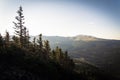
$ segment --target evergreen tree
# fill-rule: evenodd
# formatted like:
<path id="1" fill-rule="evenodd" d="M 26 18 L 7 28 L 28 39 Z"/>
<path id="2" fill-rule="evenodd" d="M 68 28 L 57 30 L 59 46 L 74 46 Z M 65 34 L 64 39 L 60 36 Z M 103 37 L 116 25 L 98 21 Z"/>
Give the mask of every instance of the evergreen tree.
<path id="1" fill-rule="evenodd" d="M 56 59 L 59 63 L 60 59 L 60 51 L 58 45 L 55 50 L 56 55 Z"/>
<path id="2" fill-rule="evenodd" d="M 18 37 L 14 36 L 11 38 L 13 39 L 13 43 L 18 46 L 20 46 L 19 39 Z"/>
<path id="3" fill-rule="evenodd" d="M 36 37 L 34 37 L 32 43 L 29 43 L 29 50 L 33 52 L 33 53 L 37 53 L 35 52 L 38 51 L 38 47 L 36 43 Z"/>
<path id="4" fill-rule="evenodd" d="M 33 40 L 33 46 L 35 49 L 36 45 L 36 37 L 34 37 Z"/>
<path id="5" fill-rule="evenodd" d="M 61 48 L 59 48 L 60 58 L 59 58 L 61 63 L 61 60 L 62 62 L 64 57 L 63 56 L 64 54 Z"/>
<path id="6" fill-rule="evenodd" d="M 19 36 L 19 41 L 20 47 L 23 47 L 23 45 L 25 42 L 24 41 L 24 37 L 26 37 L 25 30 L 26 32 L 26 27 L 24 25 L 25 22 L 24 21 L 23 11 L 22 6 L 20 6 L 18 12 L 17 10 L 18 16 L 17 16 L 14 18 L 18 21 L 17 22 L 13 22 L 15 26 L 14 28 L 15 30 L 15 34 Z"/>
<path id="7" fill-rule="evenodd" d="M 10 37 L 9 32 L 6 31 L 5 39 L 5 43 L 8 48 L 10 44 Z"/>
<path id="8" fill-rule="evenodd" d="M 43 46 L 42 37 L 42 33 L 41 35 L 40 33 L 39 38 L 37 41 L 39 46 L 39 50 L 41 54 L 43 51 Z"/>
<path id="9" fill-rule="evenodd" d="M 29 38 L 29 32 L 26 27 L 24 27 L 23 32 L 23 46 L 27 48 L 29 47 L 29 40 L 30 36 Z"/>
<path id="10" fill-rule="evenodd" d="M 64 57 L 66 61 L 68 57 L 68 52 L 66 50 L 65 52 L 65 56 Z"/>
<path id="11" fill-rule="evenodd" d="M 52 50 L 51 56 L 51 60 L 52 58 L 55 62 L 56 60 L 56 54 L 55 50 Z"/>
<path id="12" fill-rule="evenodd" d="M 44 41 L 44 47 L 46 58 L 49 58 L 51 51 L 50 45 L 48 40 Z"/>
<path id="13" fill-rule="evenodd" d="M 0 48 L 3 48 L 4 44 L 4 41 L 2 35 L 0 33 Z"/>

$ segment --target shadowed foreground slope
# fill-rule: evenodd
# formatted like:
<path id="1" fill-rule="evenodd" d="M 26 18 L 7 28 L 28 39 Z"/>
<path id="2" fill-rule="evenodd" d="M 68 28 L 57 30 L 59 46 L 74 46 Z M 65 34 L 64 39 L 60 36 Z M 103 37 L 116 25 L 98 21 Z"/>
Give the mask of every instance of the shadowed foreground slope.
<path id="1" fill-rule="evenodd" d="M 54 62 L 55 61 L 49 60 L 42 60 L 40 57 L 32 55 L 31 53 L 17 47 L 13 46 L 13 47 L 8 48 L 4 50 L 5 49 L 0 49 L 0 80 L 63 80 L 61 79 L 68 80 L 79 80 L 82 78 L 79 75 L 72 71 L 63 69 L 59 64 Z"/>
<path id="2" fill-rule="evenodd" d="M 76 70 L 81 72 L 81 70 L 86 70 L 90 69 L 93 70 L 89 72 L 87 71 L 82 72 L 84 73 L 78 73 L 74 71 L 67 69 L 63 68 L 62 66 L 55 62 L 51 60 L 44 60 L 42 59 L 38 56 L 36 56 L 28 51 L 17 47 L 15 46 L 11 46 L 6 49 L 2 48 L 0 48 L 0 80 L 118 80 L 114 78 L 113 79 L 109 76 L 104 75 L 99 72 L 99 70 L 94 67 L 92 67 L 89 65 L 83 65 L 86 63 L 82 63 L 82 65 L 76 66 Z M 88 74 L 92 73 L 93 74 L 89 75 L 84 74 L 87 72 L 88 72 Z M 89 68 L 87 68 L 83 67 L 85 66 Z M 96 73 L 98 74 L 95 74 Z"/>

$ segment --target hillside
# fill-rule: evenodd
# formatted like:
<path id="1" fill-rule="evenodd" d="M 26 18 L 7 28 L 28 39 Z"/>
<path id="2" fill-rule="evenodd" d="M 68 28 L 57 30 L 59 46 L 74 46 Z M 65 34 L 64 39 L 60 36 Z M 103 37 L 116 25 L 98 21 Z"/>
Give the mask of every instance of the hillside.
<path id="1" fill-rule="evenodd" d="M 79 80 L 81 79 L 86 80 L 79 76 L 80 75 L 72 71 L 65 69 L 64 68 L 60 66 L 61 65 L 51 60 L 47 60 L 43 59 L 39 56 L 33 55 L 32 52 L 30 52 L 15 46 L 12 46 L 6 49 L 4 49 L 0 48 L 0 80 L 59 80 L 63 79 L 68 80 Z"/>
<path id="2" fill-rule="evenodd" d="M 43 36 L 43 39 L 45 39 L 49 40 L 52 48 L 55 48 L 57 46 L 62 47 L 63 50 L 68 50 L 69 54 L 73 59 L 75 58 L 76 60 L 76 58 L 81 60 L 81 59 L 95 65 L 96 66 L 114 75 L 119 76 L 120 74 L 120 70 L 118 70 L 120 66 L 119 61 L 120 63 L 120 42 L 119 40 L 115 40 L 103 39 L 90 36 L 82 35 L 77 35 L 79 36 L 71 37 L 67 37 L 51 36 Z"/>
<path id="3" fill-rule="evenodd" d="M 96 67 L 87 63 L 78 61 L 76 60 L 75 62 L 80 64 L 76 64 L 74 71 L 72 71 L 66 68 L 63 68 L 60 64 L 55 62 L 56 61 L 51 60 L 47 60 L 47 62 L 45 59 L 41 59 L 41 57 L 39 56 L 33 55 L 32 53 L 20 48 L 15 46 L 12 46 L 6 49 L 1 49 L 0 47 L 0 80 L 118 80 L 118 79 L 114 77 L 103 72 L 103 71 Z"/>
<path id="4" fill-rule="evenodd" d="M 0 46 L 0 80 L 64 80 L 62 79 L 67 80 L 118 80 L 118 78 L 116 78 L 110 74 L 107 73 L 98 68 L 86 62 L 78 60 L 77 59 L 73 61 L 67 54 L 65 51 L 65 53 L 59 48 L 58 47 L 52 51 L 49 52 L 48 46 L 46 47 L 45 48 L 46 43 L 42 44 L 43 46 L 44 47 L 40 47 L 40 44 L 35 46 L 34 42 L 33 44 L 32 42 L 31 45 L 23 45 L 22 47 L 18 45 L 19 44 L 12 41 L 8 43 L 6 43 L 6 39 L 4 44 L 4 40 L 1 36 L 0 38 L 1 43 Z M 42 41 L 42 37 L 40 35 L 40 41 Z"/>

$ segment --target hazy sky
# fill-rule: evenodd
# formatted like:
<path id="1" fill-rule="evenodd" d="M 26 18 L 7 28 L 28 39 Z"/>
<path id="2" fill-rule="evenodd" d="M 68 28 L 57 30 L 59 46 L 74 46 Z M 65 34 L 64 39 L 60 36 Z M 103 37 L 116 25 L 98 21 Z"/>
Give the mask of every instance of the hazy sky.
<path id="1" fill-rule="evenodd" d="M 5 34 L 5 30 L 8 30 L 12 36 L 13 33 L 14 35 L 14 30 L 13 28 L 14 26 L 12 22 L 15 21 L 15 16 L 17 15 L 16 11 L 18 10 L 20 5 L 22 5 L 24 13 L 25 19 L 25 25 L 30 31 L 30 35 L 37 35 L 41 33 L 44 35 L 53 36 L 73 36 L 81 34 L 85 35 L 89 35 L 102 38 L 113 39 L 120 39 L 120 0 L 0 0 L 0 31 L 3 35 Z"/>

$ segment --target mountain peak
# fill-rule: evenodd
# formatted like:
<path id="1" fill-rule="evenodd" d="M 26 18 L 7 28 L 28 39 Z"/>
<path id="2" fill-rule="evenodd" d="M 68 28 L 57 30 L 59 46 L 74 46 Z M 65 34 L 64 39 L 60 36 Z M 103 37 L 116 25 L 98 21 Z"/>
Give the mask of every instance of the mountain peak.
<path id="1" fill-rule="evenodd" d="M 78 35 L 72 38 L 76 41 L 81 41 L 79 40 L 86 41 L 96 41 L 100 40 L 100 38 L 92 37 L 94 36 L 84 35 Z"/>

